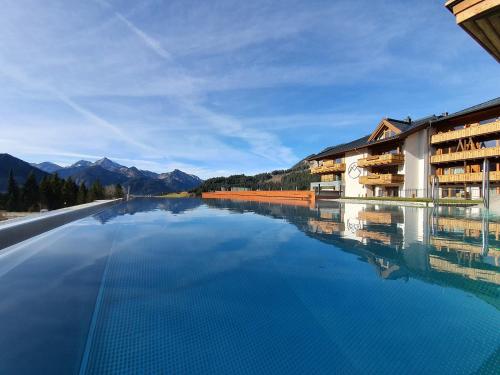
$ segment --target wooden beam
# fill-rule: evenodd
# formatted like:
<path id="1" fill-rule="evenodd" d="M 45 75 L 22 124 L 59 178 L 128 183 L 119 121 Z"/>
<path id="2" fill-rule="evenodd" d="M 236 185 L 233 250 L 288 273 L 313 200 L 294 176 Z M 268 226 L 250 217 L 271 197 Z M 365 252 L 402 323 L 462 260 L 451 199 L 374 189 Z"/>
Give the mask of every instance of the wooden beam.
<path id="1" fill-rule="evenodd" d="M 483 31 L 474 20 L 469 20 L 464 22 L 461 26 L 468 32 L 473 39 L 474 39 L 487 50 L 490 54 L 495 55 L 496 48 L 491 42 L 490 40 Z"/>
<path id="2" fill-rule="evenodd" d="M 485 36 L 486 36 L 493 47 L 492 50 L 497 52 L 495 53 L 500 53 L 500 36 L 499 31 L 495 30 L 495 29 L 487 17 L 484 18 L 478 19 L 477 18 L 476 23 L 482 31 Z"/>
<path id="3" fill-rule="evenodd" d="M 455 4 L 452 8 L 454 14 L 456 15 L 461 12 L 485 0 L 464 0 Z"/>
<path id="4" fill-rule="evenodd" d="M 473 18 L 487 12 L 492 11 L 496 8 L 500 6 L 500 0 L 484 0 L 480 2 L 467 8 L 460 13 L 456 14 L 456 18 L 457 24 L 460 24 L 468 19 Z"/>

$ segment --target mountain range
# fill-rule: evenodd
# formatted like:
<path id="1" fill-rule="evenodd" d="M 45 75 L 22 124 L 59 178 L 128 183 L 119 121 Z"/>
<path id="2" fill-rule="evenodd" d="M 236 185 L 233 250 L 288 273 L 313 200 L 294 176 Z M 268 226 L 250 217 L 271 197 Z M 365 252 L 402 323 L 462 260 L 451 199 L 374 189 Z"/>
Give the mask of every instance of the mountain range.
<path id="1" fill-rule="evenodd" d="M 81 160 L 69 166 L 64 167 L 51 162 L 34 163 L 30 164 L 9 154 L 0 154 L 0 191 L 6 191 L 9 172 L 12 168 L 15 177 L 19 184 L 23 184 L 31 170 L 39 181 L 47 174 L 57 173 L 60 177 L 65 178 L 71 177 L 77 184 L 84 183 L 89 187 L 94 181 L 98 180 L 104 185 L 122 184 L 126 192 L 129 186 L 131 194 L 144 195 L 156 195 L 169 192 L 188 191 L 196 188 L 204 182 L 198 177 L 176 169 L 172 172 L 162 173 L 157 173 L 132 167 L 123 166 L 107 158 L 103 158 L 93 162 L 85 160 Z"/>

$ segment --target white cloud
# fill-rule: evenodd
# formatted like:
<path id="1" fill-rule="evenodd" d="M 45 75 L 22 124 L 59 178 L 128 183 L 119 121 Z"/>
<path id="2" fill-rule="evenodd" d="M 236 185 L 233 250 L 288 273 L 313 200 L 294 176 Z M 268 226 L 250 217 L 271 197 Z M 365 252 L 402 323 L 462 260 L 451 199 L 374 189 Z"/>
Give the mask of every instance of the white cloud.
<path id="1" fill-rule="evenodd" d="M 459 28 L 441 4 L 385 0 L 306 2 L 297 0 L 215 1 L 107 1 L 69 3 L 64 1 L 8 0 L 3 2 L 0 23 L 0 128 L 5 136 L 0 144 L 3 150 L 36 161 L 51 159 L 68 162 L 83 155 L 106 156 L 162 172 L 176 166 L 203 175 L 261 171 L 284 168 L 321 147 L 369 130 L 380 114 L 442 112 L 487 99 L 496 93 L 499 81 L 496 64 Z M 337 133 L 319 132 L 318 128 L 332 130 Z M 333 134 L 322 140 L 317 134 Z"/>

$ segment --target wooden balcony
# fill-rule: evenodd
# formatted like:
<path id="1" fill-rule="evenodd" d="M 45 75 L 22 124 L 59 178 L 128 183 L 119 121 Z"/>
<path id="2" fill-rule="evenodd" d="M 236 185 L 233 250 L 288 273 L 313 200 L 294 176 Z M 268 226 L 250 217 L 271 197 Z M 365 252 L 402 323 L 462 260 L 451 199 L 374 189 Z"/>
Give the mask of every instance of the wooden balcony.
<path id="1" fill-rule="evenodd" d="M 327 221 L 322 221 L 313 219 L 309 219 L 308 223 L 309 229 L 312 233 L 327 234 L 332 234 L 339 233 L 345 231 L 345 227 L 344 223 L 340 223 Z"/>
<path id="2" fill-rule="evenodd" d="M 404 183 L 404 175 L 396 174 L 373 174 L 366 176 L 359 176 L 359 182 L 364 185 L 378 185 L 393 186 L 400 185 Z"/>
<path id="3" fill-rule="evenodd" d="M 500 1 L 496 0 L 448 0 L 445 5 L 456 17 L 456 23 L 464 29 L 468 33 L 486 50 L 500 63 L 500 23 L 498 22 L 500 11 Z"/>
<path id="4" fill-rule="evenodd" d="M 500 133 L 500 120 L 486 124 L 482 125 L 476 124 L 466 128 L 440 133 L 432 135 L 431 140 L 431 144 L 435 144 L 467 138 L 497 133 Z"/>
<path id="5" fill-rule="evenodd" d="M 458 174 L 438 175 L 439 183 L 453 183 L 474 182 L 482 182 L 482 178 L 483 172 L 477 172 L 475 173 L 462 173 Z M 500 172 L 494 171 L 489 173 L 489 181 L 500 181 Z"/>
<path id="6" fill-rule="evenodd" d="M 404 164 L 404 155 L 400 153 L 396 154 L 391 154 L 371 155 L 365 158 L 359 159 L 357 163 L 358 167 L 364 168 L 374 166 L 378 166 L 395 165 Z"/>
<path id="7" fill-rule="evenodd" d="M 465 160 L 480 159 L 491 157 L 500 157 L 500 147 L 489 147 L 475 150 L 463 151 L 444 154 L 436 155 L 431 156 L 431 163 L 435 164 Z"/>
<path id="8" fill-rule="evenodd" d="M 332 161 L 325 161 L 322 166 L 315 167 L 311 167 L 310 172 L 311 170 L 311 174 L 317 174 L 336 173 L 345 172 L 346 168 L 346 167 L 345 163 L 336 163 Z"/>
<path id="9" fill-rule="evenodd" d="M 439 217 L 437 220 L 437 224 L 438 230 L 448 232 L 456 232 L 457 229 L 463 230 L 466 237 L 479 237 L 483 229 L 483 224 L 481 221 L 477 220 L 460 219 L 447 217 Z M 488 222 L 488 228 L 489 234 L 494 235 L 496 240 L 500 240 L 500 223 L 494 222 Z"/>
<path id="10" fill-rule="evenodd" d="M 360 229 L 356 231 L 356 237 L 359 237 L 363 239 L 367 239 L 377 241 L 387 245 L 391 245 L 391 236 L 388 234 L 379 232 L 371 231 L 363 229 Z"/>
<path id="11" fill-rule="evenodd" d="M 500 274 L 496 270 L 490 269 L 473 268 L 451 262 L 446 259 L 441 258 L 434 255 L 429 255 L 429 263 L 431 268 L 439 272 L 450 273 L 464 277 L 465 279 L 474 280 L 500 285 Z M 482 248 L 477 247 L 479 251 Z"/>
<path id="12" fill-rule="evenodd" d="M 360 211 L 358 214 L 358 219 L 371 223 L 378 224 L 385 224 L 402 223 L 404 220 L 402 212 L 397 211 L 393 212 L 389 211 Z"/>

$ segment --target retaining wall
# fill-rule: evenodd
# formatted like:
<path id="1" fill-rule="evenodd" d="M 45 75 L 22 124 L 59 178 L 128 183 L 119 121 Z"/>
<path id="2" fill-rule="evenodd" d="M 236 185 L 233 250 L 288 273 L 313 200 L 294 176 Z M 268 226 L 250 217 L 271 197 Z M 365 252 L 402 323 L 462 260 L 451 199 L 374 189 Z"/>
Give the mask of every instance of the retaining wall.
<path id="1" fill-rule="evenodd" d="M 90 203 L 32 215 L 21 218 L 9 220 L 0 223 L 0 249 L 2 249 L 40 234 L 70 222 L 99 212 L 108 207 L 121 201 L 121 199 L 112 200 L 98 201 Z"/>

